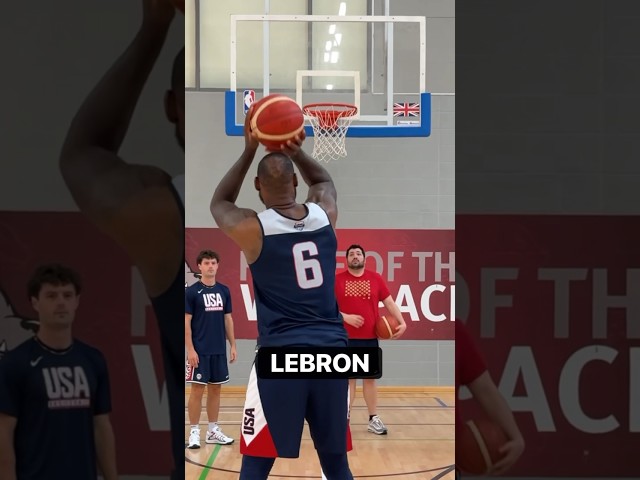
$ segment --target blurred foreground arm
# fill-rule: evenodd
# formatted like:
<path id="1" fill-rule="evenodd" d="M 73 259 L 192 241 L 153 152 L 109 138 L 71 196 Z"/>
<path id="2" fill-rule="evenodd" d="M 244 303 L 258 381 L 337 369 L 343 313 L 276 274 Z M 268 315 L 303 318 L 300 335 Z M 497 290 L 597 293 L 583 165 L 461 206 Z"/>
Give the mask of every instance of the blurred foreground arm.
<path id="1" fill-rule="evenodd" d="M 509 441 L 499 449 L 504 456 L 495 464 L 491 472 L 493 474 L 499 474 L 503 473 L 511 467 L 518 459 L 524 451 L 525 443 L 511 410 L 505 399 L 493 381 L 488 371 L 485 370 L 481 375 L 468 385 L 468 387 L 474 397 L 480 404 L 488 416 L 502 428 L 508 436 Z"/>

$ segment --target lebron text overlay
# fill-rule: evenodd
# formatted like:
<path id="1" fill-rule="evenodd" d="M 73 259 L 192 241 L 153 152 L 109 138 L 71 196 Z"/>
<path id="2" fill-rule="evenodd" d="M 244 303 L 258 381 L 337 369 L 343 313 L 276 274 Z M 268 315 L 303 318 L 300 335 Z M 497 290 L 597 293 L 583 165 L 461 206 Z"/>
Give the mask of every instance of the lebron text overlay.
<path id="1" fill-rule="evenodd" d="M 262 347 L 258 349 L 256 360 L 256 368 L 258 377 L 265 379 L 316 379 L 361 378 L 382 378 L 382 349 L 375 347 L 314 348 L 298 347 Z"/>

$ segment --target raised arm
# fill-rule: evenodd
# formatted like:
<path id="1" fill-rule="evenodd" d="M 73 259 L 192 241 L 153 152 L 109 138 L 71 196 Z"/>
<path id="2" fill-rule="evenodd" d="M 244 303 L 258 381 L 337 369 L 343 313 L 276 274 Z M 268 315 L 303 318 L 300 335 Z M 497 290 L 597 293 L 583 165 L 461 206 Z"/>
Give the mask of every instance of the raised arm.
<path id="1" fill-rule="evenodd" d="M 167 183 L 171 179 L 161 171 L 147 167 L 128 165 L 118 157 L 118 152 L 124 139 L 141 93 L 156 62 L 166 38 L 172 20 L 175 15 L 175 9 L 169 0 L 143 0 L 143 21 L 138 33 L 128 47 L 89 94 L 73 119 L 64 142 L 60 158 L 61 172 L 74 198 L 81 209 L 95 218 L 112 213 L 113 208 L 126 197 L 149 185 Z"/>
<path id="2" fill-rule="evenodd" d="M 140 0 L 143 7 L 143 21 L 134 39 L 85 99 L 72 121 L 62 147 L 59 164 L 62 175 L 77 205 L 86 216 L 124 249 L 140 271 L 149 295 L 154 296 L 164 292 L 174 278 L 182 257 L 184 235 L 181 211 L 173 193 L 170 176 L 159 168 L 125 163 L 118 155 L 142 90 L 160 53 L 176 10 L 169 0 Z"/>
<path id="3" fill-rule="evenodd" d="M 332 179 L 327 170 L 318 162 L 308 155 L 301 149 L 299 144 L 289 141 L 286 148 L 284 150 L 289 156 L 297 167 L 303 179 L 309 188 L 307 201 L 319 204 L 327 213 L 334 229 L 337 221 L 338 208 L 337 210 L 337 193 Z M 304 131 L 299 143 L 304 140 Z"/>
<path id="4" fill-rule="evenodd" d="M 250 209 L 240 208 L 235 204 L 248 170 L 254 159 L 259 143 L 250 131 L 250 117 L 252 112 L 251 108 L 246 116 L 244 128 L 245 134 L 245 149 L 239 158 L 220 181 L 213 195 L 210 205 L 210 211 L 218 227 L 241 247 L 249 262 L 258 257 L 261 246 L 261 233 L 256 212 Z"/>

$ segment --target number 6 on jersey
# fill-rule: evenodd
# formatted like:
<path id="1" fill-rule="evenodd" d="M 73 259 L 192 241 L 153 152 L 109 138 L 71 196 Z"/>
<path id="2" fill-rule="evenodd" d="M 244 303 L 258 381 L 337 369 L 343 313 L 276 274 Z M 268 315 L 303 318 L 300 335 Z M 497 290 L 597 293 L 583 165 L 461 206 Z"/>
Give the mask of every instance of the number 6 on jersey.
<path id="1" fill-rule="evenodd" d="M 318 249 L 315 243 L 309 241 L 295 244 L 293 247 L 293 255 L 297 280 L 300 288 L 305 289 L 317 288 L 323 284 L 323 277 L 320 263 L 317 259 L 311 258 L 305 258 L 304 253 L 308 251 L 308 256 L 318 256 Z"/>

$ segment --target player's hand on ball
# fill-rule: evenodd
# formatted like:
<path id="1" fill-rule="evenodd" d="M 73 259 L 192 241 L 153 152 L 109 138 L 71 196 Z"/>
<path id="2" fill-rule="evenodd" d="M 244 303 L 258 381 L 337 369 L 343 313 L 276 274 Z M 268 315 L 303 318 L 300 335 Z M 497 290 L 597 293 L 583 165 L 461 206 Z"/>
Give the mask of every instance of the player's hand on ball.
<path id="1" fill-rule="evenodd" d="M 199 364 L 199 358 L 195 350 L 193 351 L 188 352 L 187 356 L 187 360 L 190 366 L 197 368 Z"/>
<path id="2" fill-rule="evenodd" d="M 292 140 L 287 141 L 286 145 L 283 145 L 282 148 L 283 152 L 291 158 L 295 157 L 301 150 L 302 143 L 303 143 L 306 137 L 306 134 L 304 130 Z"/>
<path id="3" fill-rule="evenodd" d="M 349 314 L 345 314 L 344 316 L 343 314 L 344 320 L 345 322 L 352 326 L 356 328 L 360 328 L 364 323 L 364 319 L 361 315 Z"/>
<path id="4" fill-rule="evenodd" d="M 392 339 L 397 339 L 401 336 L 403 335 L 406 330 L 406 325 L 404 322 L 396 327 L 396 331 L 393 336 Z"/>
<path id="5" fill-rule="evenodd" d="M 143 22 L 146 27 L 168 27 L 176 14 L 176 9 L 171 0 L 143 0 Z"/>
<path id="6" fill-rule="evenodd" d="M 492 475 L 501 475 L 511 468 L 523 453 L 525 446 L 524 439 L 521 437 L 517 439 L 509 441 L 500 448 L 500 452 L 505 455 L 501 459 L 496 462 L 489 473 Z"/>
<path id="7" fill-rule="evenodd" d="M 255 105 L 251 105 L 245 117 L 244 129 L 245 143 L 245 149 L 251 149 L 255 150 L 259 147 L 259 142 L 256 136 L 252 131 L 251 126 L 251 119 Z"/>

